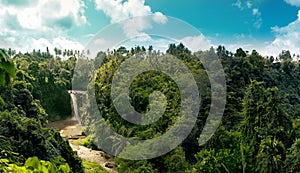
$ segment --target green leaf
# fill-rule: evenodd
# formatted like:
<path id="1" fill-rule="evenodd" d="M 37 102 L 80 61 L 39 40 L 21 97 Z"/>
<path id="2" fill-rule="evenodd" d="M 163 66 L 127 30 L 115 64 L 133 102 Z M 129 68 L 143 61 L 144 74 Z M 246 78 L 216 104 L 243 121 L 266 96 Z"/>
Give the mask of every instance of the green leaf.
<path id="1" fill-rule="evenodd" d="M 65 173 L 69 173 L 71 170 L 68 164 L 63 164 L 65 165 L 60 165 L 59 168 L 59 172 Z"/>
<path id="2" fill-rule="evenodd" d="M 32 158 L 28 158 L 25 163 L 25 167 L 28 169 L 34 170 L 35 169 L 40 170 L 41 167 L 39 159 L 36 157 L 30 157 Z"/>
<path id="3" fill-rule="evenodd" d="M 5 75 L 0 69 L 0 85 L 4 85 L 6 83 L 5 79 Z"/>
<path id="4" fill-rule="evenodd" d="M 14 77 L 12 78 L 16 77 L 16 70 L 13 62 L 9 61 L 3 61 L 5 62 L 0 62 L 0 68 L 2 69 L 8 74 L 12 77 Z"/>
<path id="5" fill-rule="evenodd" d="M 7 159 L 1 159 L 1 162 L 5 163 L 9 163 L 10 161 Z"/>
<path id="6" fill-rule="evenodd" d="M 48 165 L 48 172 L 51 173 L 57 173 L 57 169 L 55 165 L 51 163 Z"/>
<path id="7" fill-rule="evenodd" d="M 7 61 L 9 57 L 3 49 L 0 49 L 0 60 L 3 61 Z"/>

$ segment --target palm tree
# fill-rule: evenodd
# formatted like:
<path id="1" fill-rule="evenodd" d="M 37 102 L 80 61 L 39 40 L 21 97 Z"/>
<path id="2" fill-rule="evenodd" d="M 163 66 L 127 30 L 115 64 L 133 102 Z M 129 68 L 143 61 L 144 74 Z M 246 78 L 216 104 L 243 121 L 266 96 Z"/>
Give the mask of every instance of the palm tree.
<path id="1" fill-rule="evenodd" d="M 13 62 L 10 60 L 8 55 L 4 49 L 0 49 L 0 85 L 4 85 L 5 83 L 9 82 L 10 78 L 16 76 L 16 70 Z"/>
<path id="2" fill-rule="evenodd" d="M 285 148 L 282 142 L 277 140 L 278 139 L 274 138 L 272 139 L 269 135 L 266 139 L 262 140 L 259 147 L 259 151 L 256 157 L 257 159 L 257 172 L 264 173 L 269 173 L 278 172 L 282 166 L 283 165 L 284 155 Z"/>

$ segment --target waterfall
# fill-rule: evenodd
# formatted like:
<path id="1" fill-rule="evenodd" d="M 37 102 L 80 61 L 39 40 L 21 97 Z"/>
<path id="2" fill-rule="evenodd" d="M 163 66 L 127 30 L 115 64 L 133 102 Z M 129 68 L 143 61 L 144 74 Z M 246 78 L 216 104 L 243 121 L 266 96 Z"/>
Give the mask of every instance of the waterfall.
<path id="1" fill-rule="evenodd" d="M 77 100 L 77 98 L 76 94 L 85 94 L 85 92 L 83 91 L 75 91 L 71 90 L 69 91 L 68 91 L 71 97 L 72 105 L 73 110 L 74 114 L 72 118 L 72 120 L 77 120 L 80 125 L 81 125 L 81 122 L 79 114 L 79 108 Z"/>

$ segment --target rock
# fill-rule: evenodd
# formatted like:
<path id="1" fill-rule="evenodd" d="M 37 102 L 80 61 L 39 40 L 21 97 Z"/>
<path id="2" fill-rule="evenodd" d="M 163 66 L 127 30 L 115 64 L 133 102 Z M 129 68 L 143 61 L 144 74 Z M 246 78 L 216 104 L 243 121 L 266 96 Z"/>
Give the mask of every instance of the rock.
<path id="1" fill-rule="evenodd" d="M 109 162 L 107 162 L 106 164 L 105 162 L 105 167 L 110 168 L 114 168 L 114 164 Z"/>
<path id="2" fill-rule="evenodd" d="M 107 161 L 108 160 L 112 159 L 112 156 L 106 153 L 104 153 L 104 157 Z"/>

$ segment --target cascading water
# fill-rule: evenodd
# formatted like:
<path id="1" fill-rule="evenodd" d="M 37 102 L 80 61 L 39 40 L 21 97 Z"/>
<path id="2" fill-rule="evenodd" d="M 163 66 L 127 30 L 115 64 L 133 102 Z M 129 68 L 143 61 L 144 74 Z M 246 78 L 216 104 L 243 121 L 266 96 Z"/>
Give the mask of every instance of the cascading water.
<path id="1" fill-rule="evenodd" d="M 73 120 L 77 120 L 80 125 L 81 125 L 81 121 L 79 116 L 79 112 L 77 98 L 74 91 L 69 91 L 71 98 L 73 108 L 74 116 L 72 118 Z"/>

